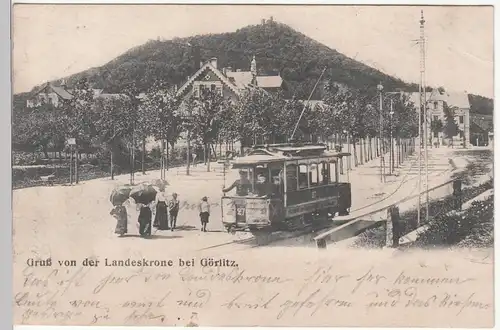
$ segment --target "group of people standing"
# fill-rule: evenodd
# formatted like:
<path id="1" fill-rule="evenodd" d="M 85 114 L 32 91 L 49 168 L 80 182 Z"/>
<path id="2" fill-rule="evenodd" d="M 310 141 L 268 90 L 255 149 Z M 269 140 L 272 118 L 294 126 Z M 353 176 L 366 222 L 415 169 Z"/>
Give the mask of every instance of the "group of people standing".
<path id="1" fill-rule="evenodd" d="M 173 231 L 175 229 L 179 210 L 179 201 L 176 193 L 172 193 L 172 198 L 168 202 L 168 207 L 167 204 L 167 199 L 164 188 L 160 188 L 160 192 L 156 196 L 155 202 L 156 206 L 156 211 L 155 218 L 153 223 L 153 227 L 159 230 L 169 230 Z M 169 224 L 169 219 L 170 221 L 170 227 Z"/>
<path id="2" fill-rule="evenodd" d="M 165 190 L 162 186 L 158 192 L 154 201 L 148 204 L 136 203 L 139 210 L 138 220 L 139 228 L 139 233 L 141 237 L 150 237 L 152 232 L 152 227 L 158 230 L 168 230 L 175 231 L 180 205 L 177 193 L 172 193 L 172 198 L 167 200 Z M 112 209 L 110 213 L 117 221 L 115 232 L 119 237 L 123 237 L 128 233 L 127 222 L 127 212 L 124 205 L 117 205 Z M 207 232 L 206 227 L 209 221 L 210 213 L 210 206 L 207 197 L 203 197 L 198 206 L 199 215 L 201 223 L 201 231 Z M 153 222 L 153 209 L 155 210 Z"/>

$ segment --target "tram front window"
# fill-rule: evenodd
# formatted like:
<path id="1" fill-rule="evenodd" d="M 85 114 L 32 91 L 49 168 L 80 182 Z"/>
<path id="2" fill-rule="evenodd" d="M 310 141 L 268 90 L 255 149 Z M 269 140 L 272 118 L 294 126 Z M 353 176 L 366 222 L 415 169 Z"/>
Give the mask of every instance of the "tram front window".
<path id="1" fill-rule="evenodd" d="M 270 180 L 269 176 L 269 172 L 267 168 L 259 168 L 257 169 L 256 170 L 255 191 L 255 193 L 259 196 L 266 196 L 272 194 L 272 189 Z"/>
<path id="2" fill-rule="evenodd" d="M 231 191 L 236 188 L 236 196 L 246 196 L 253 191 L 253 185 L 252 183 L 254 174 L 252 168 L 248 168 L 239 170 L 239 179 L 235 180 L 231 185 L 223 189 L 223 192 L 226 193 Z"/>

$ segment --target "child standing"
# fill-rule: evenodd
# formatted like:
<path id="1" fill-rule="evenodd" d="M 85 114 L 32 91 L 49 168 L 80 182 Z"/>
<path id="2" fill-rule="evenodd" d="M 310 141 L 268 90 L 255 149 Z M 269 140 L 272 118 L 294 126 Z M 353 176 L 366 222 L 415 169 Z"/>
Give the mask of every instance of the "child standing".
<path id="1" fill-rule="evenodd" d="M 179 210 L 179 201 L 177 198 L 177 194 L 173 192 L 172 196 L 172 200 L 169 201 L 169 205 L 170 223 L 171 231 L 173 231 L 174 230 L 176 226 L 176 222 Z"/>
<path id="2" fill-rule="evenodd" d="M 210 206 L 208 202 L 207 197 L 203 197 L 201 202 L 199 205 L 199 212 L 201 223 L 202 226 L 201 231 L 206 232 L 206 226 L 209 221 L 210 211 Z"/>

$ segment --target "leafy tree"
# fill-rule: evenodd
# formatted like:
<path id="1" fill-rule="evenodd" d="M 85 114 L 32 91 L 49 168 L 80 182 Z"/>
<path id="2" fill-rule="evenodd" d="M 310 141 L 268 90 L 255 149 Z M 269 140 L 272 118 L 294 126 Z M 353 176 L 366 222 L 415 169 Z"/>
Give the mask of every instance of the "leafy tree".
<path id="1" fill-rule="evenodd" d="M 459 134 L 459 129 L 457 124 L 455 120 L 455 107 L 451 107 L 446 103 L 444 103 L 443 112 L 444 112 L 445 120 L 443 130 L 445 137 L 449 139 L 451 143 L 452 147 L 453 145 L 453 137 Z"/>
<path id="2" fill-rule="evenodd" d="M 199 97 L 194 94 L 189 97 L 184 105 L 190 110 L 190 122 L 192 138 L 202 145 L 204 146 L 205 153 L 207 161 L 207 171 L 210 171 L 210 152 L 212 144 L 216 143 L 220 139 L 221 129 L 223 127 L 222 118 L 227 119 L 225 113 L 226 109 L 230 107 L 229 101 L 217 91 L 208 89 L 202 89 Z"/>
<path id="3" fill-rule="evenodd" d="M 66 127 L 64 117 L 51 103 L 43 103 L 39 106 L 14 116 L 13 129 L 12 133 L 13 137 L 13 143 L 20 145 L 30 145 L 33 149 L 43 151 L 45 158 L 48 158 L 48 150 L 49 146 L 56 146 L 60 147 L 64 140 Z"/>
<path id="4" fill-rule="evenodd" d="M 438 136 L 438 133 L 442 131 L 444 126 L 443 127 L 443 122 L 439 119 L 432 119 L 431 124 L 431 131 L 433 135 L 434 136 Z"/>
<path id="5" fill-rule="evenodd" d="M 263 142 L 272 142 L 275 133 L 280 125 L 278 109 L 283 105 L 281 98 L 258 88 L 247 89 L 241 96 L 234 110 L 240 138 L 242 142 L 242 147 Z"/>
<path id="6" fill-rule="evenodd" d="M 100 145 L 104 150 L 108 150 L 110 154 L 110 164 L 111 178 L 114 179 L 114 172 L 115 164 L 122 164 L 128 160 L 120 154 L 118 152 L 123 141 L 121 140 L 131 131 L 132 121 L 132 110 L 128 97 L 119 97 L 117 98 L 98 98 L 95 103 L 94 114 L 96 115 L 95 126 L 97 134 L 94 138 L 94 144 Z M 116 156 L 120 156 L 119 160 Z"/>
<path id="7" fill-rule="evenodd" d="M 181 102 L 177 97 L 164 86 L 160 84 L 155 84 L 144 96 L 139 107 L 139 113 L 137 126 L 139 131 L 145 136 L 152 135 L 156 141 L 161 141 L 162 149 L 164 148 L 165 143 L 171 145 L 172 149 L 179 138 L 182 130 L 182 118 L 178 115 L 178 110 Z M 168 163 L 168 149 L 167 151 L 167 165 Z"/>
<path id="8" fill-rule="evenodd" d="M 401 138 L 410 138 L 418 136 L 418 115 L 415 110 L 415 106 L 407 94 L 402 93 L 402 94 L 392 97 L 391 99 L 393 103 L 393 115 L 392 122 L 393 136 Z"/>
<path id="9" fill-rule="evenodd" d="M 355 163 L 357 166 L 358 160 L 356 154 L 356 144 L 359 140 L 373 135 L 380 130 L 378 118 L 379 111 L 373 101 L 377 99 L 374 91 L 370 89 L 359 90 L 342 88 L 335 84 L 329 84 L 324 102 L 332 113 L 328 116 L 329 122 L 325 128 L 329 132 L 335 132 L 341 135 L 345 130 L 351 138 L 351 142 L 353 146 L 355 158 Z"/>

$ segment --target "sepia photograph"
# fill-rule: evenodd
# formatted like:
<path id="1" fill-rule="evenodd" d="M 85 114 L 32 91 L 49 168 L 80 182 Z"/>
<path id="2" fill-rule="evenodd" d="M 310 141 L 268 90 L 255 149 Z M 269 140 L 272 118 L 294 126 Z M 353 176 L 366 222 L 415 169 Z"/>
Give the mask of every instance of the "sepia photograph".
<path id="1" fill-rule="evenodd" d="M 280 5 L 120 4 L 14 4 L 12 11 L 12 175 L 13 323 L 17 325 L 124 326 L 169 326 L 490 327 L 494 327 L 494 192 L 493 188 L 494 6 Z"/>

